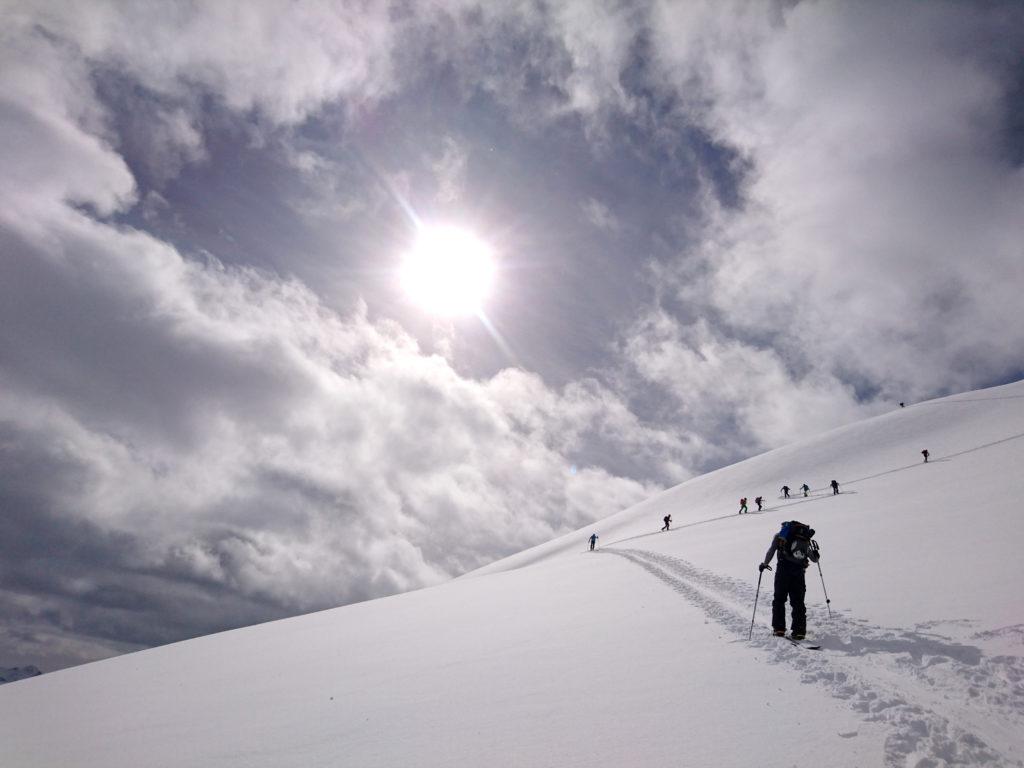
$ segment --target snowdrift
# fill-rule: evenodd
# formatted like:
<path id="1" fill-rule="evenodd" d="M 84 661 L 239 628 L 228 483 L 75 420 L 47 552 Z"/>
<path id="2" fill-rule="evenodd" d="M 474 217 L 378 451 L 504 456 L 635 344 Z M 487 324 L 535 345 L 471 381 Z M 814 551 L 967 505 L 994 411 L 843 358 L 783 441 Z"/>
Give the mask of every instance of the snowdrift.
<path id="1" fill-rule="evenodd" d="M 598 523 L 435 588 L 188 641 L 5 685 L 0 690 L 0 735 L 4 766 L 563 766 L 1024 765 L 1024 603 L 1020 595 L 1024 481 L 1024 382 L 913 405 L 701 476 Z M 760 562 L 781 522 L 796 518 L 814 526 L 824 557 L 808 573 L 809 634 L 823 649 L 810 651 L 770 636 L 771 575 L 764 574 L 752 640 L 748 638 Z M 738 516 L 738 500 L 765 496 L 766 510 Z M 806 482 L 812 491 L 779 499 L 782 484 L 795 489 Z M 590 533 L 600 535 L 598 551 L 586 551 Z M 659 531 L 667 513 L 674 517 L 672 531 Z"/>

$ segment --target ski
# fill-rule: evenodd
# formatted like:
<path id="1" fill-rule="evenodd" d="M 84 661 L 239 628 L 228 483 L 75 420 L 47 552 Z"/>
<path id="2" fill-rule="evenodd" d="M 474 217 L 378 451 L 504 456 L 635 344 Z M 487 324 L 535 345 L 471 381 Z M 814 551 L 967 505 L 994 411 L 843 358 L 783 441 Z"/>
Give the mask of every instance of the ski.
<path id="1" fill-rule="evenodd" d="M 809 650 L 821 650 L 822 646 L 815 644 L 811 644 L 804 640 L 797 640 L 788 635 L 774 635 L 774 637 L 784 640 L 795 646 Z"/>
<path id="2" fill-rule="evenodd" d="M 821 650 L 822 646 L 820 645 L 814 645 L 806 643 L 806 641 L 796 640 L 789 637 L 784 638 L 789 641 L 792 645 L 809 650 Z"/>

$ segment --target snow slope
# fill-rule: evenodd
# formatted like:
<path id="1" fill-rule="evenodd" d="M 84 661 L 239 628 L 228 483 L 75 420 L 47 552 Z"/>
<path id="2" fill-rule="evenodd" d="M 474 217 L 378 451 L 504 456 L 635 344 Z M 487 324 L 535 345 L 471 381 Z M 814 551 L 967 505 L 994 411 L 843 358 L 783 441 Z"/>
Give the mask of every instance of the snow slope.
<path id="1" fill-rule="evenodd" d="M 513 556 L 440 587 L 188 641 L 5 685 L 0 690 L 0 741 L 4 766 L 721 766 L 1024 765 L 1024 605 L 1020 590 L 1024 519 L 1017 506 L 1024 493 L 1024 381 L 1012 385 L 923 403 L 819 436 L 692 480 L 589 528 Z M 781 521 L 795 518 L 815 526 L 832 613 L 829 617 L 817 568 L 808 572 L 809 628 L 822 651 L 799 649 L 769 635 L 771 573 L 763 579 L 753 640 L 747 639 L 761 559 Z M 737 516 L 738 498 L 767 498 L 766 511 Z M 776 488 L 808 482 L 810 497 L 780 500 Z M 596 553 L 585 551 L 592 529 L 602 537 Z M 674 530 L 661 533 L 661 517 L 671 512 Z M 842 485 L 839 497 L 826 487 L 833 477 Z"/>

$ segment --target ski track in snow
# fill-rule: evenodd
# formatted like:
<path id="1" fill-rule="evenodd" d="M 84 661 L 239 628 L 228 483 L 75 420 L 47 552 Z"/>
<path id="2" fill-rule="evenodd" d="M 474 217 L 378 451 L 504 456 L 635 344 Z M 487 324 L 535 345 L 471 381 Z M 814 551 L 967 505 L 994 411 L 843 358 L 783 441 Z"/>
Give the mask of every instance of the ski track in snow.
<path id="1" fill-rule="evenodd" d="M 820 609 L 808 606 L 808 622 L 822 651 L 808 651 L 765 634 L 763 616 L 771 610 L 772 580 L 762 581 L 758 612 L 762 619 L 750 644 L 769 653 L 769 661 L 796 667 L 804 683 L 821 685 L 870 721 L 884 723 L 892 730 L 885 743 L 885 766 L 928 768 L 963 765 L 1024 766 L 1024 761 L 1013 754 L 1024 729 L 1024 659 L 1017 656 L 986 656 L 981 649 L 930 633 L 876 627 L 833 611 L 831 619 Z M 756 588 L 741 581 L 698 568 L 685 560 L 644 550 L 605 548 L 595 551 L 625 558 L 665 583 L 740 640 L 747 641 Z"/>

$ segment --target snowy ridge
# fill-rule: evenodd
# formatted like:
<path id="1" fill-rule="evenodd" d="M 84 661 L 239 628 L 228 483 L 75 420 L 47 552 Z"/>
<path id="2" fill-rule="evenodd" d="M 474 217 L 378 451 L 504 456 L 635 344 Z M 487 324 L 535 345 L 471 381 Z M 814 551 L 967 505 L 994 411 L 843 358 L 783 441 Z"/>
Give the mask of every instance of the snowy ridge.
<path id="1" fill-rule="evenodd" d="M 185 642 L 18 682 L 0 689 L 0 730 L 7 766 L 240 766 L 602 766 L 755 765 L 766 768 L 811 764 L 858 766 L 1024 765 L 1024 606 L 1019 595 L 1024 522 L 1016 501 L 1024 496 L 1024 382 L 907 407 L 698 477 L 587 528 L 526 551 L 439 587 Z M 757 566 L 782 521 L 795 518 L 813 526 L 822 549 L 821 568 L 807 571 L 808 635 L 823 648 L 812 652 L 770 636 L 773 572 L 763 573 L 753 637 L 748 640 L 758 576 Z M 736 515 L 739 497 L 767 499 L 764 512 Z M 805 483 L 813 488 L 807 497 L 779 498 L 778 487 Z M 810 753 L 776 748 L 797 731 Z M 591 531 L 601 536 L 597 551 L 586 551 Z M 661 532 L 661 517 L 672 513 L 673 529 Z M 291 658 L 286 670 L 268 661 Z M 182 678 L 181 667 L 203 672 Z"/>

